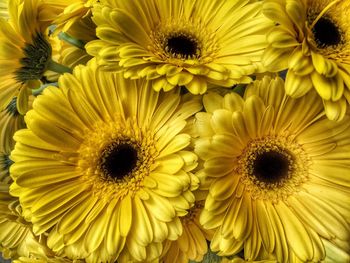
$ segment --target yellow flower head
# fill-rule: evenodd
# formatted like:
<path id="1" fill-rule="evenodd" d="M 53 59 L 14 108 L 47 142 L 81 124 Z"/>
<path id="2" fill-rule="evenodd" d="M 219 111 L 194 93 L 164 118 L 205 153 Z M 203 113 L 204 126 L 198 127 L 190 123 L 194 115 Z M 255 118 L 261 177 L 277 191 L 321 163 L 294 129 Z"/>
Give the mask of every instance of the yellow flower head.
<path id="1" fill-rule="evenodd" d="M 119 75 L 99 71 L 93 61 L 89 67 L 77 66 L 74 71 L 74 75 L 66 74 L 59 79 L 59 88 L 49 87 L 34 101 L 33 110 L 29 111 L 25 118 L 28 128 L 15 134 L 16 145 L 11 157 L 14 163 L 11 167 L 11 173 L 15 182 L 11 187 L 11 193 L 19 198 L 22 205 L 25 217 L 33 223 L 35 234 L 48 233 L 48 246 L 56 252 L 63 251 L 69 258 L 85 258 L 87 262 L 113 262 L 117 259 L 121 262 L 151 260 L 158 258 L 162 250 L 162 244 L 165 239 L 176 240 L 181 233 L 182 227 L 179 217 L 185 215 L 195 201 L 192 191 L 198 187 L 198 179 L 190 172 L 197 166 L 197 156 L 186 149 L 191 141 L 191 135 L 188 131 L 187 121 L 202 107 L 198 97 L 181 97 L 178 91 L 163 94 L 155 92 L 147 81 L 138 81 L 126 80 Z"/>
<path id="2" fill-rule="evenodd" d="M 124 77 L 134 79 L 144 77 L 152 81 L 152 86 L 156 91 L 163 90 L 168 91 L 179 85 L 184 86 L 193 94 L 203 94 L 207 89 L 208 83 L 229 87 L 238 83 L 247 83 L 251 81 L 249 74 L 264 71 L 259 60 L 266 45 L 265 34 L 271 23 L 261 13 L 262 2 L 241 0 L 235 1 L 216 0 L 212 1 L 198 0 L 153 0 L 149 1 L 135 0 L 127 0 L 125 1 L 111 1 L 107 4 L 93 6 L 93 19 L 97 25 L 96 33 L 100 40 L 89 42 L 86 47 L 89 54 L 99 57 L 100 63 L 110 70 L 123 70 Z"/>
<path id="3" fill-rule="evenodd" d="M 96 26 L 91 19 L 92 14 L 91 11 L 93 4 L 97 2 L 97 0 L 41 0 L 40 8 L 42 9 L 41 19 L 49 22 L 55 26 L 54 34 L 57 35 L 62 32 L 68 33 L 71 36 L 82 41 L 90 41 L 96 39 L 95 30 Z"/>
<path id="4" fill-rule="evenodd" d="M 0 110 L 4 109 L 14 97 L 17 97 L 17 105 L 18 111 L 22 114 L 26 112 L 28 108 L 28 97 L 32 88 L 36 88 L 40 85 L 39 81 L 46 68 L 51 55 L 51 48 L 45 37 L 45 27 L 40 22 L 38 18 L 38 10 L 39 0 L 28 1 L 20 0 L 9 0 L 9 21 L 0 18 Z"/>
<path id="5" fill-rule="evenodd" d="M 252 260 L 254 261 L 248 260 L 250 261 L 245 260 L 242 258 L 238 256 L 235 256 L 234 258 L 230 260 L 226 259 L 220 262 L 223 263 L 279 263 L 275 260 L 266 259 L 262 260 Z"/>
<path id="6" fill-rule="evenodd" d="M 203 260 L 203 256 L 208 252 L 208 248 L 207 241 L 211 239 L 214 231 L 204 229 L 199 222 L 199 217 L 204 205 L 204 200 L 197 200 L 187 215 L 181 218 L 181 222 L 183 226 L 183 230 L 181 235 L 178 239 L 173 241 L 167 240 L 164 245 L 163 254 L 161 257 L 161 262 L 168 263 L 188 263 L 190 259 L 193 261 L 200 262 Z"/>
<path id="7" fill-rule="evenodd" d="M 266 77 L 249 86 L 243 99 L 235 93 L 228 94 L 223 97 L 214 93 L 203 96 L 206 112 L 196 113 L 196 124 L 200 137 L 196 142 L 195 151 L 204 162 L 204 169 L 200 172 L 205 174 L 207 181 L 211 182 L 207 199 L 200 220 L 204 228 L 216 230 L 210 245 L 213 251 L 218 251 L 219 255 L 233 255 L 244 249 L 244 259 L 249 260 L 260 260 L 259 255 L 273 255 L 278 262 L 320 262 L 327 255 L 321 238 L 330 240 L 346 251 L 350 238 L 350 219 L 349 179 L 348 172 L 350 168 L 350 116 L 346 115 L 341 122 L 331 121 L 324 115 L 322 103 L 313 91 L 299 99 L 294 99 L 284 94 L 284 84 L 282 80 Z"/>
<path id="8" fill-rule="evenodd" d="M 15 262 L 19 262 L 28 263 L 32 262 L 43 263 L 74 263 L 73 261 L 63 256 L 54 254 L 46 245 L 46 239 L 45 235 L 35 236 L 32 230 L 32 224 L 25 221 L 21 214 L 21 208 L 18 203 L 18 199 L 9 194 L 9 184 L 5 182 L 0 182 L 0 251 L 3 257 L 11 259 Z M 77 263 L 80 261 L 74 262 Z"/>
<path id="9" fill-rule="evenodd" d="M 9 168 L 13 162 L 9 159 L 11 148 L 6 148 L 6 144 L 3 149 L 0 149 L 0 252 L 4 258 L 8 258 L 15 259 L 21 256 L 26 257 L 32 255 L 46 255 L 52 254 L 45 244 L 44 237 L 35 236 L 32 231 L 32 224 L 25 221 L 21 213 L 21 208 L 18 201 L 18 198 L 11 196 L 9 192 L 9 187 L 12 180 L 9 174 Z"/>
<path id="10" fill-rule="evenodd" d="M 75 259 L 73 260 L 66 257 L 61 256 L 47 257 L 48 256 L 34 255 L 36 256 L 26 257 L 20 257 L 14 260 L 13 259 L 13 263 L 85 263 L 85 261 L 81 260 L 77 260 Z"/>
<path id="11" fill-rule="evenodd" d="M 25 221 L 21 211 L 22 211 L 17 198 L 10 195 L 9 191 L 9 187 L 12 182 L 9 171 L 10 167 L 13 163 L 10 158 L 10 154 L 14 147 L 13 135 L 17 130 L 25 128 L 23 116 L 19 114 L 16 108 L 16 99 L 13 99 L 6 109 L 0 113 L 0 251 L 5 258 L 17 259 L 19 257 L 39 256 L 44 257 L 52 257 L 57 256 L 45 245 L 46 239 L 42 236 L 34 236 L 32 229 L 32 224 Z M 31 107 L 32 97 L 30 97 L 29 103 Z"/>
<path id="12" fill-rule="evenodd" d="M 30 253 L 35 252 L 39 253 L 42 252 L 40 245 L 37 239 L 34 235 L 31 230 L 31 225 L 24 220 L 20 215 L 20 209 L 18 203 L 18 198 L 12 197 L 9 193 L 9 186 L 8 182 L 0 181 L 0 251 L 5 258 L 17 258 L 20 256 L 29 256 Z M 1 151 L 0 154 L 1 157 Z"/>
<path id="13" fill-rule="evenodd" d="M 62 13 L 60 13 L 53 23 L 57 26 L 57 30 L 67 32 L 75 23 L 79 23 L 79 21 L 87 17 L 91 16 L 91 9 L 94 3 L 99 2 L 96 0 L 60 0 L 59 2 L 63 8 L 64 6 Z M 57 5 L 57 1 L 47 0 L 42 0 L 47 4 L 53 6 L 57 6 Z"/>
<path id="14" fill-rule="evenodd" d="M 327 117 L 333 120 L 340 120 L 345 116 L 347 107 L 350 101 L 350 2 L 346 0 L 283 0 L 279 1 L 271 0 L 265 0 L 262 12 L 276 24 L 275 28 L 271 30 L 267 37 L 269 44 L 263 56 L 263 63 L 270 71 L 277 71 L 288 69 L 286 80 L 286 93 L 294 97 L 302 96 L 314 88 L 323 101 Z"/>

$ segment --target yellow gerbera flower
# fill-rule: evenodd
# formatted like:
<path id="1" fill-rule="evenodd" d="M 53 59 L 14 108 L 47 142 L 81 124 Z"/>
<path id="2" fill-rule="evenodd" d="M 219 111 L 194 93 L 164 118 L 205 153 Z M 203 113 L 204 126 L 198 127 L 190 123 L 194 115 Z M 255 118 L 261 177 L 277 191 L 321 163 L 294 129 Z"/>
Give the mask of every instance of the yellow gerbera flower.
<path id="1" fill-rule="evenodd" d="M 35 236 L 32 231 L 32 224 L 25 221 L 21 213 L 21 208 L 17 199 L 9 194 L 9 187 L 12 181 L 9 173 L 9 169 L 13 162 L 10 158 L 10 153 L 14 146 L 13 134 L 18 130 L 24 128 L 25 124 L 22 115 L 19 115 L 16 109 L 16 102 L 14 99 L 6 109 L 6 110 L 0 113 L 0 133 L 1 137 L 0 146 L 0 251 L 5 258 L 15 259 L 21 256 L 26 257 L 37 255 L 51 257 L 57 256 L 44 244 L 46 239 L 42 236 Z"/>
<path id="2" fill-rule="evenodd" d="M 88 41 L 95 40 L 96 36 L 95 32 L 96 26 L 91 18 L 92 14 L 91 11 L 93 4 L 97 2 L 97 0 L 41 0 L 40 8 L 41 10 L 41 14 L 40 19 L 50 22 L 50 24 L 54 25 L 54 35 L 58 35 L 63 32 L 66 33 L 80 41 L 84 42 L 84 46 Z"/>
<path id="3" fill-rule="evenodd" d="M 97 0 L 60 0 L 61 5 L 65 7 L 62 13 L 58 15 L 58 17 L 54 19 L 54 23 L 57 27 L 57 30 L 60 31 L 67 32 L 75 23 L 79 23 L 81 19 L 91 16 L 91 9 L 93 5 L 99 1 Z M 57 1 L 47 0 L 42 0 L 46 3 L 53 6 L 57 5 Z"/>
<path id="4" fill-rule="evenodd" d="M 277 261 L 275 260 L 268 260 L 270 259 L 261 260 L 247 261 L 238 256 L 235 256 L 233 259 L 229 260 L 222 261 L 222 263 L 277 263 Z"/>
<path id="5" fill-rule="evenodd" d="M 4 258 L 8 258 L 15 259 L 21 256 L 28 257 L 31 255 L 43 255 L 47 254 L 53 256 L 53 253 L 42 242 L 46 239 L 43 237 L 38 237 L 33 234 L 30 223 L 26 222 L 20 214 L 20 207 L 18 203 L 18 198 L 12 197 L 9 193 L 9 186 L 8 182 L 2 181 L 0 183 L 0 251 Z M 9 175 L 7 179 L 10 179 Z"/>
<path id="6" fill-rule="evenodd" d="M 283 0 L 279 1 L 271 0 L 264 0 L 263 13 L 276 23 L 276 27 L 268 34 L 267 38 L 269 45 L 263 56 L 263 63 L 270 71 L 280 71 L 288 68 L 286 79 L 286 93 L 296 98 L 302 96 L 312 89 L 315 89 L 323 101 L 327 117 L 333 120 L 340 120 L 345 116 L 347 106 L 350 102 L 350 32 L 349 28 L 350 20 L 350 2 L 346 0 L 297 0 L 293 1 Z"/>
<path id="7" fill-rule="evenodd" d="M 9 186 L 12 181 L 9 172 L 9 168 L 12 162 L 9 158 L 12 148 L 8 148 L 6 144 L 0 149 L 0 252 L 4 258 L 9 258 L 14 259 L 20 256 L 28 256 L 33 252 L 40 254 L 41 253 L 46 253 L 44 247 L 39 242 L 37 237 L 35 237 L 31 230 L 31 224 L 24 220 L 20 213 L 21 210 L 17 199 L 9 194 Z"/>
<path id="8" fill-rule="evenodd" d="M 13 263 L 84 263 L 84 261 L 80 260 L 74 260 L 63 257 L 50 257 L 40 256 L 37 256 L 33 257 L 20 257 L 17 259 L 13 260 Z"/>
<path id="9" fill-rule="evenodd" d="M 105 1 L 109 4 L 93 6 L 93 19 L 97 25 L 96 35 L 101 39 L 90 42 L 86 45 L 88 53 L 99 57 L 99 62 L 110 70 L 123 70 L 124 77 L 134 79 L 144 77 L 152 81 L 154 90 L 158 91 L 162 89 L 166 91 L 170 90 L 177 86 L 185 86 L 192 94 L 203 94 L 207 89 L 208 83 L 229 87 L 237 83 L 247 83 L 251 81 L 249 75 L 263 71 L 260 61 L 262 53 L 266 45 L 265 34 L 271 23 L 261 13 L 262 2 L 241 0 L 233 1 L 216 0 L 212 1 L 198 0 L 154 0 L 149 1 L 135 0 L 127 0 L 125 1 Z"/>
<path id="10" fill-rule="evenodd" d="M 35 236 L 32 230 L 32 224 L 24 220 L 21 214 L 21 208 L 17 199 L 9 194 L 9 184 L 11 181 L 8 170 L 9 166 L 5 167 L 0 166 L 1 173 L 6 172 L 8 176 L 3 180 L 0 176 L 0 252 L 4 258 L 12 259 L 15 262 L 24 262 L 28 263 L 36 259 L 34 262 L 41 262 L 36 260 L 42 259 L 42 262 L 48 262 L 52 263 L 59 262 L 72 262 L 72 261 L 60 255 L 57 255 L 50 250 L 46 245 L 46 237 L 43 235 Z M 8 158 L 9 152 L 7 153 L 0 151 L 0 160 L 2 155 L 6 155 Z"/>
<path id="11" fill-rule="evenodd" d="M 321 238 L 330 240 L 346 251 L 349 251 L 350 229 L 350 183 L 348 174 L 350 167 L 350 116 L 346 115 L 341 122 L 330 121 L 324 114 L 322 103 L 313 91 L 299 99 L 294 99 L 284 94 L 284 84 L 282 80 L 266 77 L 247 88 L 244 99 L 234 93 L 223 96 L 213 93 L 206 95 L 203 100 L 206 112 L 196 114 L 196 123 L 200 137 L 196 142 L 195 151 L 204 162 L 204 168 L 201 172 L 206 174 L 207 180 L 211 182 L 207 199 L 200 220 L 204 228 L 216 230 L 211 243 L 212 251 L 219 251 L 219 255 L 233 255 L 244 249 L 245 260 L 256 260 L 261 252 L 275 256 L 278 262 L 318 262 L 327 256 Z"/>
<path id="12" fill-rule="evenodd" d="M 39 81 L 43 73 L 47 67 L 48 62 L 51 56 L 51 48 L 45 37 L 45 30 L 39 22 L 37 10 L 39 0 L 28 1 L 20 0 L 9 1 L 9 9 L 10 21 L 0 18 L 0 110 L 4 109 L 10 102 L 13 97 L 17 96 L 17 104 L 18 110 L 22 115 L 28 110 L 28 97 L 30 93 L 30 89 L 40 87 Z"/>
<path id="13" fill-rule="evenodd" d="M 188 263 L 190 259 L 193 261 L 200 262 L 203 260 L 203 256 L 207 253 L 208 249 L 207 240 L 211 240 L 212 234 L 213 236 L 213 231 L 203 229 L 199 222 L 199 215 L 202 210 L 204 205 L 204 201 L 196 201 L 194 206 L 190 210 L 188 214 L 180 219 L 183 226 L 183 231 L 181 235 L 177 240 L 173 241 L 167 240 L 164 245 L 163 254 L 161 257 L 161 262 L 168 263 Z"/>
<path id="14" fill-rule="evenodd" d="M 191 172 L 197 165 L 197 155 L 185 149 L 191 142 L 191 136 L 187 131 L 187 120 L 202 108 L 198 97 L 181 97 L 178 92 L 163 94 L 153 91 L 148 82 L 125 80 L 119 75 L 102 72 L 96 69 L 97 65 L 92 62 L 89 67 L 77 66 L 74 71 L 74 75 L 66 74 L 59 79 L 59 88 L 49 87 L 34 101 L 33 108 L 25 117 L 29 129 L 20 131 L 15 134 L 16 146 L 10 157 L 15 162 L 11 167 L 11 175 L 15 182 L 11 187 L 11 193 L 19 198 L 22 205 L 25 217 L 33 223 L 35 234 L 48 233 L 48 246 L 56 252 L 63 250 L 69 258 L 86 258 L 86 262 L 112 262 L 117 259 L 121 262 L 151 260 L 158 258 L 162 250 L 162 242 L 167 239 L 174 240 L 181 234 L 182 228 L 179 216 L 184 216 L 196 201 L 192 192 L 198 185 L 198 180 Z"/>

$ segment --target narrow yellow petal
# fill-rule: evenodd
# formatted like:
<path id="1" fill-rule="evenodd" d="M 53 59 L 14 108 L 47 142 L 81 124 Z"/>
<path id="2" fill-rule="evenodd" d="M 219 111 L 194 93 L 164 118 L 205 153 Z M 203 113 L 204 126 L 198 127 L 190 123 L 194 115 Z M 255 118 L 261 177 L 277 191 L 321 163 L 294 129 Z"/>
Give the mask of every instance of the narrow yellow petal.
<path id="1" fill-rule="evenodd" d="M 119 223 L 120 234 L 122 237 L 126 237 L 128 234 L 131 228 L 132 222 L 132 201 L 130 195 L 128 194 L 121 200 L 119 206 L 120 204 Z"/>
<path id="2" fill-rule="evenodd" d="M 271 221 L 267 210 L 265 206 L 265 202 L 260 200 L 256 200 L 256 205 L 257 221 L 259 230 L 264 246 L 269 253 L 273 253 L 275 246 L 275 236 Z"/>
<path id="3" fill-rule="evenodd" d="M 313 84 L 311 80 L 310 76 L 306 75 L 307 76 L 299 76 L 294 73 L 293 70 L 288 70 L 286 78 L 285 86 L 286 94 L 291 96 L 294 98 L 298 98 L 303 96 L 313 88 Z"/>
<path id="4" fill-rule="evenodd" d="M 306 230 L 304 225 L 302 223 L 295 215 L 283 202 L 279 202 L 275 207 L 278 214 L 284 227 L 284 230 L 288 244 L 293 250 L 300 260 L 305 261 L 312 260 L 313 256 L 313 252 L 312 241 L 309 236 Z"/>

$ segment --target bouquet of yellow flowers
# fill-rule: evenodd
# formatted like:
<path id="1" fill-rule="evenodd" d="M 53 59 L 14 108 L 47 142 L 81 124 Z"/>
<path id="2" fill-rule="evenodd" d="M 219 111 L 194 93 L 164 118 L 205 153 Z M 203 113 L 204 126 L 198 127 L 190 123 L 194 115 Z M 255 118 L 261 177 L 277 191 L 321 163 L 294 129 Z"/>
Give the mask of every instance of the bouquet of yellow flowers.
<path id="1" fill-rule="evenodd" d="M 350 0 L 0 0 L 0 250 L 2 257 L 16 263 L 110 263 L 145 262 L 178 263 L 307 262 L 350 263 Z"/>

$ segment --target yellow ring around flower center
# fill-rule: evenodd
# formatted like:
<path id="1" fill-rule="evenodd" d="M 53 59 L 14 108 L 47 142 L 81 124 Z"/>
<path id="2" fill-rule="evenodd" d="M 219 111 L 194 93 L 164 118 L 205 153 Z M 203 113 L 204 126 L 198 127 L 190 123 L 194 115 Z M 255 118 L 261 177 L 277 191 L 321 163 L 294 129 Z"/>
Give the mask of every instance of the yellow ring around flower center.
<path id="1" fill-rule="evenodd" d="M 143 180 L 150 172 L 157 152 L 152 135 L 146 131 L 140 129 L 134 120 L 125 120 L 118 118 L 114 121 L 97 123 L 93 129 L 87 132 L 84 143 L 80 147 L 79 152 L 80 156 L 78 166 L 83 175 L 82 178 L 85 182 L 90 182 L 94 194 L 103 197 L 109 196 L 122 197 L 129 193 L 134 194 L 143 186 Z M 117 168 L 110 168 L 112 164 L 106 164 L 106 157 L 108 160 L 108 153 L 112 153 L 113 149 L 126 144 L 133 148 L 137 155 L 137 160 L 128 160 L 133 163 L 124 164 L 133 168 L 123 174 L 116 176 L 110 173 L 121 171 Z M 113 160 L 117 163 L 121 161 L 129 161 L 127 160 Z M 124 168 L 120 168 L 122 172 Z M 112 159 L 118 157 L 114 156 Z"/>
<path id="2" fill-rule="evenodd" d="M 299 186 L 303 184 L 308 178 L 308 172 L 310 163 L 310 159 L 302 147 L 297 143 L 291 139 L 282 137 L 267 136 L 263 138 L 251 141 L 244 150 L 242 155 L 238 159 L 238 168 L 237 172 L 242 176 L 242 183 L 246 185 L 248 191 L 254 199 L 266 199 L 278 201 L 287 197 L 297 190 Z"/>
<path id="3" fill-rule="evenodd" d="M 209 32 L 207 28 L 200 24 L 190 21 L 185 22 L 176 20 L 176 21 L 169 20 L 169 21 L 158 26 L 150 34 L 153 44 L 149 48 L 151 52 L 158 55 L 161 59 L 166 61 L 180 64 L 188 60 L 204 61 L 207 62 L 207 60 L 214 56 L 218 49 L 218 46 L 216 40 L 215 35 Z"/>

